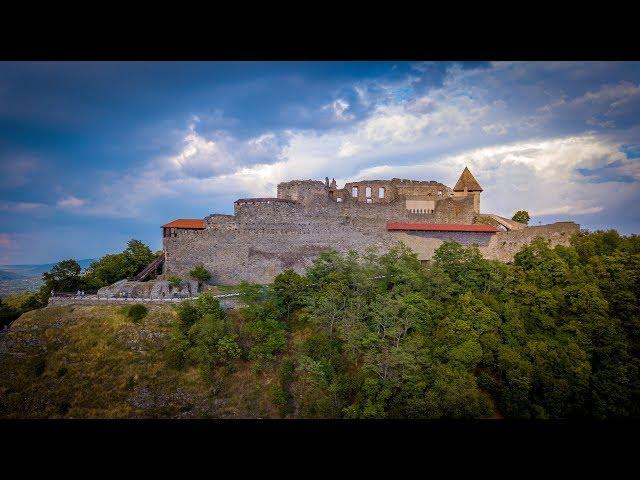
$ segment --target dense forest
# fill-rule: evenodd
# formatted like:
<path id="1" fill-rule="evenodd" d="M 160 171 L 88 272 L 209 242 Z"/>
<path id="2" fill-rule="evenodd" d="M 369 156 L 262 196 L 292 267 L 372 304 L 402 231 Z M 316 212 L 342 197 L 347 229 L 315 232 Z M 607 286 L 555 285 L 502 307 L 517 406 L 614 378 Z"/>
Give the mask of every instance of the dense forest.
<path id="1" fill-rule="evenodd" d="M 232 322 L 212 297 L 204 295 L 194 302 L 183 302 L 178 308 L 178 318 L 167 357 L 171 369 L 197 365 L 206 377 L 215 369 L 231 368 L 233 360 L 240 357 L 254 361 L 257 369 L 277 369 L 280 383 L 272 386 L 272 395 L 283 416 L 345 418 L 451 418 L 484 417 L 525 418 L 619 417 L 640 416 L 640 237 L 608 232 L 584 233 L 572 239 L 572 246 L 551 248 L 542 238 L 521 249 L 511 265 L 483 259 L 477 248 L 446 241 L 437 251 L 431 265 L 423 266 L 412 251 L 401 245 L 383 256 L 324 252 L 302 276 L 286 270 L 269 286 L 242 284 L 242 323 Z M 292 337 L 298 338 L 299 348 L 289 348 Z"/>
<path id="2" fill-rule="evenodd" d="M 405 418 L 611 418 L 640 416 L 640 236 L 621 236 L 614 230 L 576 235 L 568 246 L 551 247 L 541 238 L 522 248 L 511 265 L 483 259 L 477 248 L 446 241 L 426 266 L 402 243 L 385 255 L 327 252 L 320 255 L 302 276 L 290 270 L 279 274 L 271 285 L 240 284 L 241 308 L 225 311 L 210 291 L 180 304 L 144 307 L 52 307 L 27 313 L 5 334 L 6 348 L 20 348 L 9 357 L 12 367 L 0 371 L 0 416 L 163 417 Z M 40 295 L 45 296 L 48 288 L 76 288 L 108 282 L 123 269 L 133 271 L 151 258 L 152 252 L 134 240 L 122 254 L 104 257 L 82 275 L 70 261 L 51 272 Z M 37 294 L 19 299 L 25 310 L 39 308 Z"/>

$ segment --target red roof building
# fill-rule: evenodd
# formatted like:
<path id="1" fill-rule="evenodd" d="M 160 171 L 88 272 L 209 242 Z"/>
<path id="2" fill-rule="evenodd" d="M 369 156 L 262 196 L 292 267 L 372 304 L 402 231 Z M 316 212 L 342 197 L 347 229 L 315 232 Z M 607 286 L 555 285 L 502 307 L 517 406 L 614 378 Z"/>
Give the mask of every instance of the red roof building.
<path id="1" fill-rule="evenodd" d="M 204 230 L 204 220 L 198 219 L 176 219 L 162 226 L 163 232 L 163 237 L 173 237 L 177 236 L 178 230 Z"/>
<path id="2" fill-rule="evenodd" d="M 397 223 L 387 222 L 387 231 L 425 231 L 448 232 L 471 232 L 494 233 L 498 232 L 499 230 L 493 226 L 480 224 L 431 224 L 409 223 Z"/>
<path id="3" fill-rule="evenodd" d="M 191 229 L 204 229 L 204 220 L 198 219 L 176 219 L 162 226 L 162 228 L 170 228 Z"/>

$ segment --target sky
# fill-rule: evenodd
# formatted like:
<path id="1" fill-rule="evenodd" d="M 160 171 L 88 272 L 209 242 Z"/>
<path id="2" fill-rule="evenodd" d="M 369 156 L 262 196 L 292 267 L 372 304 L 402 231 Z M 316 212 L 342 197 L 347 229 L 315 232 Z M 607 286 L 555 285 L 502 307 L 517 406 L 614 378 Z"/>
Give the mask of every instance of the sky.
<path id="1" fill-rule="evenodd" d="M 202 218 L 211 213 L 233 213 L 233 202 L 236 198 L 275 196 L 277 183 L 294 179 L 336 179 L 339 185 L 355 180 L 402 178 L 439 181 L 452 186 L 467 165 L 484 189 L 481 198 L 481 211 L 511 217 L 516 210 L 529 210 L 532 224 L 571 220 L 590 230 L 614 228 L 625 234 L 640 232 L 640 62 L 353 62 L 0 62 L 0 264 L 45 263 L 70 258 L 93 258 L 123 250 L 129 238 L 141 239 L 155 251 L 161 248 L 161 225 L 176 218 Z"/>

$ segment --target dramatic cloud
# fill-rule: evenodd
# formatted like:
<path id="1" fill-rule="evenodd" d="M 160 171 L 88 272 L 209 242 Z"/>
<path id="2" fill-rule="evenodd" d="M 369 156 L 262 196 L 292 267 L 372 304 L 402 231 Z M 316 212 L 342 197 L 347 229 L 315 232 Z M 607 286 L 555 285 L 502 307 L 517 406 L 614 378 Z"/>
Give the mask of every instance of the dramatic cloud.
<path id="1" fill-rule="evenodd" d="M 336 178 L 339 184 L 357 179 L 398 177 L 437 180 L 452 186 L 465 165 L 469 166 L 484 188 L 482 210 L 510 216 L 515 210 L 527 208 L 537 222 L 573 218 L 589 228 L 611 226 L 627 232 L 640 230 L 640 62 L 501 62 L 470 64 L 430 62 L 339 66 L 331 68 L 351 68 L 340 82 L 318 78 L 325 66 L 255 66 L 246 77 L 235 77 L 244 65 L 231 66 L 227 77 L 218 75 L 194 81 L 194 88 L 182 88 L 169 98 L 143 97 L 132 116 L 160 104 L 151 119 L 141 118 L 132 129 L 123 115 L 122 131 L 110 134 L 93 125 L 98 134 L 78 156 L 75 164 L 65 161 L 81 147 L 92 122 L 90 110 L 83 110 L 88 125 L 69 133 L 54 131 L 48 139 L 56 177 L 37 183 L 43 171 L 37 155 L 0 154 L 0 188 L 13 191 L 0 199 L 0 215 L 9 223 L 17 219 L 55 217 L 61 221 L 81 216 L 88 230 L 111 220 L 123 231 L 150 228 L 174 217 L 202 216 L 215 211 L 230 213 L 234 198 L 275 195 L 278 182 L 290 180 Z M 169 103 L 185 106 L 176 114 L 164 109 Z M 115 74 L 99 88 L 106 88 L 119 77 Z M 69 89 L 61 79 L 57 96 Z M 125 105 L 139 100 L 127 92 Z M 284 67 L 292 69 L 285 75 L 273 74 Z M 89 80 L 83 77 L 74 84 L 78 88 Z M 146 85 L 156 77 L 149 76 L 139 85 Z M 101 114 L 113 107 L 101 105 Z M 14 189 L 23 187 L 18 200 Z M 269 69 L 274 76 L 260 75 Z M 14 151 L 39 151 L 34 148 Z"/>
<path id="2" fill-rule="evenodd" d="M 150 162 L 146 167 L 119 180 L 125 191 L 116 195 L 113 189 L 104 192 L 125 199 L 131 207 L 121 210 L 125 216 L 144 214 L 144 205 L 154 197 L 179 198 L 186 195 L 208 202 L 223 196 L 255 196 L 274 195 L 277 183 L 289 179 L 335 177 L 341 182 L 370 177 L 389 178 L 394 176 L 442 180 L 452 185 L 464 166 L 469 166 L 485 188 L 483 208 L 506 216 L 520 208 L 528 208 L 533 215 L 586 215 L 617 207 L 619 199 L 633 197 L 638 179 L 639 163 L 629 159 L 621 150 L 622 144 L 594 131 L 560 137 L 526 136 L 527 127 L 535 135 L 554 109 L 576 108 L 588 104 L 599 104 L 609 113 L 637 96 L 637 87 L 627 83 L 608 85 L 569 99 L 530 108 L 528 115 L 520 116 L 509 110 L 509 99 L 495 98 L 499 71 L 509 77 L 521 77 L 524 67 L 519 64 L 498 64 L 490 69 L 468 71 L 452 67 L 441 86 L 419 96 L 396 98 L 408 83 L 384 88 L 377 98 L 361 85 L 353 88 L 372 107 L 368 115 L 347 125 L 324 131 L 310 129 L 269 132 L 242 141 L 227 132 L 215 131 L 206 136 L 197 130 L 198 118 L 190 124 L 178 153 Z M 326 106 L 338 119 L 347 120 L 348 102 L 338 99 Z M 548 93 L 539 96 L 540 103 L 552 94 Z M 105 213 L 105 209 L 96 208 L 94 213 Z"/>

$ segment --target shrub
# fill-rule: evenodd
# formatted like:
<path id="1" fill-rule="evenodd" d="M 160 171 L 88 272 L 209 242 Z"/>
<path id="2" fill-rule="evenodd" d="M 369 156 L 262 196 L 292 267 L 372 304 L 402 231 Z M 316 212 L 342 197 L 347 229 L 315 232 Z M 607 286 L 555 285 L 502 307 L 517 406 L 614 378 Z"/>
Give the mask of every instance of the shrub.
<path id="1" fill-rule="evenodd" d="M 249 358 L 262 361 L 272 360 L 276 354 L 284 350 L 286 346 L 286 335 L 283 325 L 279 322 L 273 319 L 269 319 L 264 321 L 260 320 L 248 323 L 246 327 L 251 339 L 252 345 L 249 352 Z"/>
<path id="2" fill-rule="evenodd" d="M 184 366 L 185 360 L 185 354 L 189 346 L 189 341 L 180 328 L 174 328 L 171 334 L 170 342 L 166 351 L 168 366 L 175 369 L 180 369 Z"/>
<path id="3" fill-rule="evenodd" d="M 135 304 L 130 306 L 126 315 L 135 322 L 142 320 L 148 313 L 148 309 L 145 305 L 141 304 Z"/>
<path id="4" fill-rule="evenodd" d="M 234 335 L 227 334 L 221 338 L 218 342 L 217 346 L 218 354 L 221 360 L 227 362 L 231 360 L 239 358 L 241 354 L 241 350 L 238 344 Z"/>
<path id="5" fill-rule="evenodd" d="M 285 358 L 282 363 L 279 369 L 279 375 L 283 383 L 290 382 L 293 380 L 294 370 L 295 372 L 295 366 L 293 360 L 290 358 Z"/>
<path id="6" fill-rule="evenodd" d="M 46 368 L 46 361 L 44 358 L 37 359 L 33 365 L 33 372 L 36 377 L 37 377 L 41 376 L 44 372 Z"/>
<path id="7" fill-rule="evenodd" d="M 281 418 L 285 418 L 287 411 L 287 404 L 289 397 L 284 389 L 280 385 L 276 384 L 272 384 L 270 388 L 270 393 L 271 399 L 274 405 L 278 410 Z"/>
<path id="8" fill-rule="evenodd" d="M 213 296 L 210 292 L 205 292 L 198 297 L 195 302 L 196 309 L 197 309 L 200 316 L 203 316 L 208 314 L 214 316 L 218 318 L 223 318 L 225 315 L 224 309 L 221 308 L 219 300 Z"/>
<path id="9" fill-rule="evenodd" d="M 190 276 L 199 282 L 204 283 L 211 279 L 211 273 L 206 270 L 202 264 L 197 266 L 190 272 Z"/>
<path id="10" fill-rule="evenodd" d="M 185 334 L 189 329 L 195 322 L 201 318 L 200 313 L 194 302 L 190 301 L 182 301 L 175 307 L 177 312 L 180 325 Z"/>
<path id="11" fill-rule="evenodd" d="M 176 289 L 181 287 L 182 283 L 182 281 L 179 277 L 175 276 L 171 276 L 166 279 L 171 287 Z"/>

